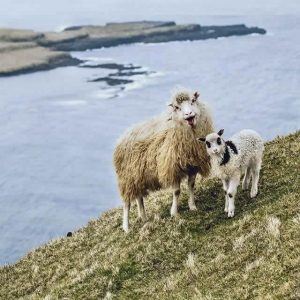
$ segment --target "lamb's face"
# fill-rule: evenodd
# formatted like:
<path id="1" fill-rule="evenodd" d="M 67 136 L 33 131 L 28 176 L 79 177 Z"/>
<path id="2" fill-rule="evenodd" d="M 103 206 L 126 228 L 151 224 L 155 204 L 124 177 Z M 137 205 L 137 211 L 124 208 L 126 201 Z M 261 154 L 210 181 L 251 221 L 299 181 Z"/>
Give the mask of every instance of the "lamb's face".
<path id="1" fill-rule="evenodd" d="M 182 93 L 177 93 L 172 102 L 170 105 L 173 109 L 172 115 L 172 119 L 177 121 L 190 127 L 195 127 L 199 118 L 200 110 L 198 101 L 199 95 L 197 92 L 192 95 L 191 95 L 187 92 L 180 92 Z"/>
<path id="2" fill-rule="evenodd" d="M 221 137 L 221 134 L 222 136 L 224 130 L 221 130 L 217 133 L 213 133 L 209 134 L 204 138 L 203 138 L 198 139 L 203 142 L 205 142 L 206 146 L 207 152 L 209 155 L 210 156 L 219 156 L 224 154 L 225 150 L 226 147 L 225 142 Z"/>

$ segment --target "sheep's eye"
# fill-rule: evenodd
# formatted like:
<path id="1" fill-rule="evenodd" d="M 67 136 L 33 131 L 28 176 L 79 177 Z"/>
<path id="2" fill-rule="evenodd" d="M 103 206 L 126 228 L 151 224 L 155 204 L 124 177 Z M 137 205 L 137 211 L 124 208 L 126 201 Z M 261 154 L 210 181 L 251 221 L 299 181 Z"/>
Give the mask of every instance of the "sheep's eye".
<path id="1" fill-rule="evenodd" d="M 194 97 L 192 100 L 192 103 L 196 102 L 196 99 Z"/>
<path id="2" fill-rule="evenodd" d="M 178 110 L 180 108 L 177 106 L 175 106 L 175 110 Z"/>
<path id="3" fill-rule="evenodd" d="M 206 144 L 209 149 L 211 146 L 210 142 L 206 141 Z"/>
<path id="4" fill-rule="evenodd" d="M 219 138 L 217 138 L 217 144 L 220 145 L 221 145 L 221 139 Z"/>

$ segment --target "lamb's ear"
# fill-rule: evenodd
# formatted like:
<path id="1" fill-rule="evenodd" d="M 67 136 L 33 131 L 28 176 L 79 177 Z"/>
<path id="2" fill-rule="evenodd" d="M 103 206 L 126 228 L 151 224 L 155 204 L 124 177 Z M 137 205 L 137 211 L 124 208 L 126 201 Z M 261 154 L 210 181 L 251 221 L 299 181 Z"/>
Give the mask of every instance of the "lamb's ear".
<path id="1" fill-rule="evenodd" d="M 201 137 L 196 139 L 199 141 L 204 142 L 206 141 L 206 138 Z"/>
<path id="2" fill-rule="evenodd" d="M 222 136 L 223 132 L 224 134 L 224 129 L 222 129 L 218 131 L 220 132 L 216 133 L 220 136 Z"/>
<path id="3" fill-rule="evenodd" d="M 194 96 L 194 99 L 197 100 L 199 98 L 200 94 L 196 91 L 193 96 Z"/>
<path id="4" fill-rule="evenodd" d="M 171 103 L 167 105 L 171 107 L 174 108 L 174 105 Z"/>

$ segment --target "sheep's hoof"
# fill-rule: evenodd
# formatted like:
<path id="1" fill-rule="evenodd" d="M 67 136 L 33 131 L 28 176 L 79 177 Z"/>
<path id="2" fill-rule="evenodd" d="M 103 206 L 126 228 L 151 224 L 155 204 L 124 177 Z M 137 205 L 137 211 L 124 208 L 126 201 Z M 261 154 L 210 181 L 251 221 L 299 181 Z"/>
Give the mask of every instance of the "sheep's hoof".
<path id="1" fill-rule="evenodd" d="M 127 226 L 122 225 L 124 226 L 122 227 L 125 233 L 128 233 L 129 231 L 129 227 Z"/>
<path id="2" fill-rule="evenodd" d="M 194 205 L 190 205 L 189 208 L 191 211 L 197 211 L 198 210 L 195 204 Z"/>
<path id="3" fill-rule="evenodd" d="M 255 190 L 251 190 L 250 195 L 251 199 L 252 198 L 256 197 L 258 192 L 256 188 Z"/>
<path id="4" fill-rule="evenodd" d="M 228 212 L 228 208 L 226 206 L 224 209 L 225 214 L 226 213 Z"/>
<path id="5" fill-rule="evenodd" d="M 234 210 L 232 210 L 228 212 L 228 218 L 230 218 L 234 217 Z"/>
<path id="6" fill-rule="evenodd" d="M 171 209 L 170 215 L 171 213 L 171 217 L 177 217 L 178 216 L 178 212 L 176 211 L 172 211 Z"/>

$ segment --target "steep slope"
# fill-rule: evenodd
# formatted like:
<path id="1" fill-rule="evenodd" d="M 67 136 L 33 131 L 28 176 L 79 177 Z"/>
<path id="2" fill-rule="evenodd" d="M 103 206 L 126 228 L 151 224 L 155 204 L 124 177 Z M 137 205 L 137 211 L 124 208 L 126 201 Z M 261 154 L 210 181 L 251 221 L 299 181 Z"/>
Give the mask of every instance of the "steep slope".
<path id="1" fill-rule="evenodd" d="M 168 191 L 152 194 L 146 202 L 146 210 L 148 214 L 148 222 L 143 225 L 132 216 L 131 232 L 126 236 L 121 229 L 121 209 L 113 209 L 74 233 L 72 237 L 65 237 L 51 242 L 31 252 L 15 264 L 0 268 L 0 299 L 7 299 L 132 299 L 300 299 L 300 276 L 300 215 L 299 198 L 300 186 L 299 169 L 300 131 L 288 136 L 267 143 L 260 183 L 260 192 L 256 199 L 251 200 L 248 192 L 238 190 L 236 216 L 232 219 L 228 219 L 223 212 L 224 196 L 220 183 L 215 180 L 198 181 L 196 203 L 199 209 L 196 213 L 188 211 L 186 190 L 182 193 L 180 205 L 180 217 L 173 219 L 169 216 L 171 197 Z"/>

